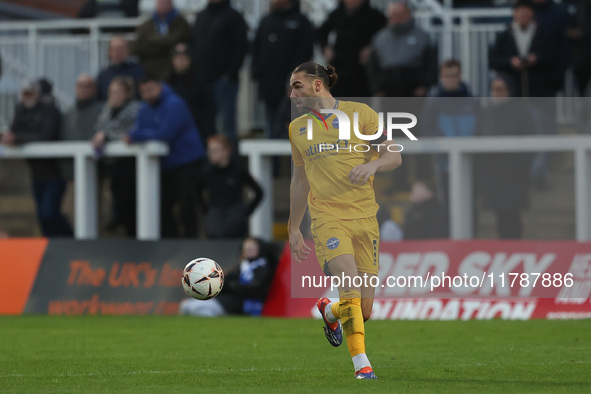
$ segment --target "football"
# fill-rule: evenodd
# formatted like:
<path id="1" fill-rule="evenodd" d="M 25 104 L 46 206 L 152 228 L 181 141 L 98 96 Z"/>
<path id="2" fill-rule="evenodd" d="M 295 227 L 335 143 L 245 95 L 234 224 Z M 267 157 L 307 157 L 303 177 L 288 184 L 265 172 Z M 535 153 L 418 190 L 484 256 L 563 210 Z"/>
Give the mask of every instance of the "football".
<path id="1" fill-rule="evenodd" d="M 224 282 L 224 276 L 223 271 L 219 264 L 213 260 L 208 258 L 198 258 L 189 262 L 184 269 L 182 280 L 182 285 L 186 293 L 193 298 L 200 300 L 208 300 L 218 295 L 222 289 Z"/>

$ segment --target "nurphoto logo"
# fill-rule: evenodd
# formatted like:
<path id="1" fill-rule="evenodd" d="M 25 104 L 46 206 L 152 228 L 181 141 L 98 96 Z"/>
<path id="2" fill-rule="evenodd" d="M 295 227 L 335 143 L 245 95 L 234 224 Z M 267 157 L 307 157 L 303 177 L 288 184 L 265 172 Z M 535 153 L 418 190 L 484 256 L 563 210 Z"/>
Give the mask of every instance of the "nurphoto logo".
<path id="1" fill-rule="evenodd" d="M 364 134 L 359 131 L 359 115 L 356 111 L 353 115 L 353 131 L 356 137 L 364 141 L 374 141 L 379 140 L 384 141 L 384 138 L 390 141 L 393 139 L 392 135 L 395 130 L 400 130 L 412 141 L 418 141 L 418 139 L 410 130 L 417 125 L 417 117 L 411 113 L 403 112 L 389 112 L 385 114 L 382 112 L 378 113 L 379 119 L 379 124 L 375 134 Z M 321 109 L 319 112 L 311 108 L 304 108 L 312 113 L 317 124 L 328 131 L 328 125 L 325 118 L 322 114 L 334 114 L 337 118 L 332 122 L 332 126 L 339 129 L 339 141 L 349 141 L 351 138 L 351 121 L 348 115 L 343 111 L 336 109 Z M 395 152 L 402 152 L 403 146 L 399 144 L 391 144 L 387 145 L 382 143 L 346 145 L 325 143 L 318 146 L 321 153 L 322 151 L 343 150 L 361 152 L 367 152 L 373 147 L 379 152 L 382 146 L 387 147 L 388 151 Z M 306 130 L 308 141 L 313 139 L 313 120 L 308 118 Z M 400 123 L 400 119 L 405 119 L 410 122 Z M 304 128 L 301 128 L 300 134 L 304 134 Z M 386 122 L 384 122 L 384 115 L 386 115 Z"/>

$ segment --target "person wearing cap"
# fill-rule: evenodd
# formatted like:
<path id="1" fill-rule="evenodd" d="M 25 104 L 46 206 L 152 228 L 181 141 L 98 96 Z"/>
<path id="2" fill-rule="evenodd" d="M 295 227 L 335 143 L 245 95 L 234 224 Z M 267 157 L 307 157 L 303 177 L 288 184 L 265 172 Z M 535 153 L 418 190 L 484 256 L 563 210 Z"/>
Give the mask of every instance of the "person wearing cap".
<path id="1" fill-rule="evenodd" d="M 41 86 L 37 80 L 24 80 L 21 85 L 21 99 L 16 105 L 12 124 L 9 131 L 2 135 L 0 143 L 11 146 L 32 142 L 49 141 L 54 141 L 58 139 L 61 125 L 61 114 L 51 105 L 41 100 Z M 38 218 L 42 232 L 45 237 L 71 237 L 73 233 L 71 226 L 61 211 L 61 205 L 66 186 L 65 182 L 61 177 L 57 159 L 28 159 L 32 180 L 33 193 Z"/>
<path id="2" fill-rule="evenodd" d="M 193 238 L 197 237 L 196 182 L 201 165 L 205 158 L 205 151 L 201 137 L 187 106 L 181 98 L 173 92 L 170 86 L 151 76 L 146 76 L 141 80 L 139 88 L 142 100 L 135 123 L 124 139 L 127 143 L 139 143 L 152 140 L 156 140 L 168 143 L 169 147 L 169 154 L 161 159 L 161 234 L 163 238 L 173 238 L 178 237 Z"/>

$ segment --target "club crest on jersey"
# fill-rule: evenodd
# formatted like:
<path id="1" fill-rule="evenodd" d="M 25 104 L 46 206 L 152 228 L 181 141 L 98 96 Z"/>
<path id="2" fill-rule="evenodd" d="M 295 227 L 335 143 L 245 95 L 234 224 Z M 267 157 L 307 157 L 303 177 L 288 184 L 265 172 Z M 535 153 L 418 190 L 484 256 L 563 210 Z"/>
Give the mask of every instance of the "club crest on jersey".
<path id="1" fill-rule="evenodd" d="M 340 128 L 339 127 L 339 121 L 338 117 L 334 117 L 336 118 L 332 121 L 332 126 L 336 129 Z"/>
<path id="2" fill-rule="evenodd" d="M 327 245 L 328 249 L 332 250 L 336 249 L 339 245 L 340 244 L 340 240 L 334 236 L 327 241 Z"/>

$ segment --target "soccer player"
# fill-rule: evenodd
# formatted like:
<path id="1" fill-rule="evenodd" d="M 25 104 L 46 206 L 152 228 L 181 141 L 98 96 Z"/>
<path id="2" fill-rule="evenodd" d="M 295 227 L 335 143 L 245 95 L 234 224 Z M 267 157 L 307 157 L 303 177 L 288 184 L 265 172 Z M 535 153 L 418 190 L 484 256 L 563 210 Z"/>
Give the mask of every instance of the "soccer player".
<path id="1" fill-rule="evenodd" d="M 323 271 L 329 275 L 351 278 L 351 284 L 344 280 L 339 290 L 339 302 L 333 303 L 327 298 L 319 299 L 317 306 L 324 319 L 326 337 L 333 346 L 340 346 L 344 332 L 353 362 L 357 379 L 377 379 L 365 352 L 364 322 L 370 318 L 375 290 L 371 285 L 355 287 L 352 279 L 358 276 L 369 278 L 378 275 L 378 261 L 379 230 L 376 215 L 378 208 L 373 187 L 373 176 L 378 171 L 389 171 L 401 166 L 401 156 L 397 149 L 389 149 L 393 141 L 386 139 L 379 127 L 379 115 L 366 104 L 336 100 L 329 91 L 339 79 L 333 67 L 309 62 L 300 65 L 293 71 L 290 82 L 292 89 L 291 97 L 302 115 L 290 124 L 290 138 L 294 168 L 290 191 L 290 217 L 288 227 L 292 259 L 299 263 L 307 257 L 311 250 L 304 242 L 300 227 L 307 205 L 311 216 L 311 229 L 315 244 L 316 255 Z M 349 140 L 339 140 L 339 122 L 336 114 L 325 114 L 321 120 L 318 114 L 323 109 L 337 109 L 348 115 L 352 125 L 357 112 L 360 133 L 367 135 L 381 134 L 378 140 L 364 141 L 352 132 Z M 315 115 L 321 126 L 313 127 L 312 139 L 308 140 L 308 119 Z"/>

